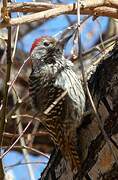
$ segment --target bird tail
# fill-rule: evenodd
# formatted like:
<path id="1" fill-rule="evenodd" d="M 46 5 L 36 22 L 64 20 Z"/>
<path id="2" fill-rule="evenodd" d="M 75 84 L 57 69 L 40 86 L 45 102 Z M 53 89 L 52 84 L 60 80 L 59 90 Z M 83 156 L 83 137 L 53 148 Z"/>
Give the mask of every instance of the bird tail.
<path id="1" fill-rule="evenodd" d="M 66 160 L 69 161 L 70 166 L 73 173 L 76 174 L 81 167 L 80 160 L 78 153 L 76 149 L 75 144 L 71 144 L 73 143 L 67 145 L 67 150 L 65 156 Z"/>
<path id="2" fill-rule="evenodd" d="M 61 124 L 59 124 L 59 123 L 54 126 L 54 122 L 53 125 L 48 122 L 49 123 L 47 123 L 49 127 L 48 126 L 48 130 L 52 139 L 56 145 L 58 145 L 60 149 L 62 154 L 67 162 L 69 162 L 70 166 L 71 169 L 74 174 L 76 174 L 80 168 L 81 168 L 79 155 L 77 151 L 77 142 L 76 133 L 75 129 L 70 129 L 72 130 L 68 131 L 69 130 L 67 127 L 67 133 L 64 133 Z"/>
<path id="3" fill-rule="evenodd" d="M 71 131 L 65 135 L 63 139 L 64 143 L 63 142 L 64 146 L 61 149 L 63 155 L 64 153 L 64 156 L 67 162 L 69 162 L 70 166 L 71 169 L 74 174 L 76 174 L 81 167 L 80 159 L 77 149 L 77 137 L 75 129 L 71 129 Z"/>

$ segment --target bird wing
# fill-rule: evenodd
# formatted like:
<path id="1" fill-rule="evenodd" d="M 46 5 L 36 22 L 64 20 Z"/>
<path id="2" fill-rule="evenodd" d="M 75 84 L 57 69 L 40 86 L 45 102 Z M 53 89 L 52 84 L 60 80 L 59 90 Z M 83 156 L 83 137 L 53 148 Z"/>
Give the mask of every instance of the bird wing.
<path id="1" fill-rule="evenodd" d="M 73 119 L 71 120 L 80 120 L 84 110 L 85 104 L 85 95 L 82 86 L 81 82 L 77 76 L 76 75 L 74 71 L 69 67 L 68 67 L 61 71 L 60 73 L 57 77 L 55 82 L 55 86 L 60 88 L 64 90 L 67 90 L 66 102 L 66 106 L 67 118 L 69 117 Z"/>

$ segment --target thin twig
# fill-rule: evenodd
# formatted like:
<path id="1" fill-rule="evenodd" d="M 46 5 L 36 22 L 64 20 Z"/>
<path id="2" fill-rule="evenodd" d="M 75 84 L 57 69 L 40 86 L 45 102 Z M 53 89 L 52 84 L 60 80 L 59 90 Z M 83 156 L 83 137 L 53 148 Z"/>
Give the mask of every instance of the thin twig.
<path id="1" fill-rule="evenodd" d="M 25 163 L 27 162 L 20 162 L 3 167 L 6 169 L 11 168 L 12 168 L 16 166 L 24 165 L 28 165 L 31 164 L 29 165 L 35 164 L 39 164 L 37 165 L 41 164 L 45 164 L 46 166 L 47 162 L 41 161 L 30 162 L 32 161 Z"/>
<path id="2" fill-rule="evenodd" d="M 11 59 L 12 61 L 13 62 L 16 50 L 17 43 L 18 39 L 19 28 L 19 24 L 16 28 L 15 40 L 14 41 L 14 46 Z"/>
<path id="3" fill-rule="evenodd" d="M 23 135 L 23 137 L 27 137 L 33 135 L 37 136 L 38 137 L 42 136 L 46 136 L 46 137 L 50 134 L 46 131 L 40 130 L 40 131 L 33 133 L 35 134 L 31 133 L 28 133 Z M 12 138 L 14 135 L 13 133 L 4 132 L 4 134 L 3 135 L 8 138 Z M 18 134 L 19 133 L 15 134 L 15 139 L 16 138 L 20 135 Z M 89 112 L 89 114 L 90 114 L 90 113 Z"/>
<path id="4" fill-rule="evenodd" d="M 35 117 L 31 115 L 27 114 L 22 114 L 18 115 L 12 115 L 11 118 L 15 119 L 13 118 L 17 118 L 17 116 L 20 117 L 25 117 L 35 120 L 39 121 L 41 124 L 41 120 L 37 117 L 35 115 Z"/>
<path id="5" fill-rule="evenodd" d="M 12 145 L 10 146 L 8 150 L 3 153 L 0 157 L 1 160 L 10 150 L 11 150 L 20 139 L 22 136 L 26 131 L 31 124 L 32 123 L 32 119 L 27 125 L 20 135 Z"/>
<path id="6" fill-rule="evenodd" d="M 24 155 L 25 163 L 27 163 L 27 167 L 29 174 L 29 178 L 30 176 L 31 180 L 35 180 L 34 173 L 31 165 L 30 163 L 29 165 L 30 161 L 29 155 L 27 149 L 22 149 L 23 155 Z M 16 114 L 17 118 L 16 117 L 16 121 L 18 125 L 18 129 L 19 135 L 22 134 L 23 130 L 22 124 L 20 119 L 21 118 L 17 116 L 18 115 L 20 114 L 19 109 L 16 110 Z M 20 138 L 20 142 L 21 146 L 26 146 L 25 140 L 23 136 Z M 16 103 L 16 97 L 13 91 L 13 95 L 14 103 Z"/>
<path id="7" fill-rule="evenodd" d="M 46 115 L 48 115 L 48 114 L 59 102 L 59 101 L 65 97 L 67 93 L 67 90 L 66 90 L 57 98 L 56 99 L 43 113 Z"/>
<path id="8" fill-rule="evenodd" d="M 34 125 L 34 127 L 32 131 L 32 135 L 30 140 L 28 141 L 28 145 L 31 147 L 33 144 L 35 138 L 35 134 L 38 130 L 40 123 L 39 121 L 36 121 Z"/>
<path id="9" fill-rule="evenodd" d="M 8 92 L 8 94 L 11 90 L 14 84 L 20 73 L 26 63 L 29 59 L 31 57 L 28 57 L 24 62 L 20 68 L 14 79 L 10 84 L 9 82 L 10 86 Z"/>
<path id="10" fill-rule="evenodd" d="M 102 43 L 98 44 L 86 51 L 82 52 L 82 56 L 84 56 L 94 51 L 97 51 L 99 49 L 101 49 L 99 48 L 103 45 L 101 44 Z M 106 45 L 114 41 L 118 40 L 118 35 L 116 35 L 112 37 L 104 41 L 103 40 L 104 45 Z"/>
<path id="11" fill-rule="evenodd" d="M 27 146 L 15 146 L 11 149 L 26 149 L 33 152 L 39 154 L 37 155 L 43 156 L 48 159 L 50 158 L 50 156 L 34 148 Z M 4 149 L 8 148 L 8 146 L 2 146 L 3 150 Z"/>

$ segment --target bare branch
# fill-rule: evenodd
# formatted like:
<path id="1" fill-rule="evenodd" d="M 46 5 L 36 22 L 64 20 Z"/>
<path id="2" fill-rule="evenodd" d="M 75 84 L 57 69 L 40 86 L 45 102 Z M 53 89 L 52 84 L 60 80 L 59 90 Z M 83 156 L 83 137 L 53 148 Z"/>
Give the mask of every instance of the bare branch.
<path id="1" fill-rule="evenodd" d="M 47 10 L 51 9 L 60 8 L 58 7 L 65 8 L 66 5 L 62 4 L 53 4 L 49 3 L 33 2 L 24 2 L 20 3 L 8 3 L 7 10 L 11 12 L 38 12 Z M 115 8 L 118 8 L 118 1 L 116 0 L 105 0 L 107 1 L 102 0 L 96 1 L 98 0 L 84 0 L 84 2 L 81 2 L 80 7 L 81 9 L 90 8 L 90 9 L 93 8 L 103 6 Z"/>
<path id="2" fill-rule="evenodd" d="M 1 155 L 0 158 L 1 159 L 12 149 L 22 136 L 26 131 L 31 124 L 32 123 L 32 119 L 27 125 L 25 128 L 16 140 L 10 147 L 10 148 Z"/>
<path id="3" fill-rule="evenodd" d="M 34 148 L 26 146 L 20 146 L 22 145 L 18 146 L 15 146 L 11 149 L 26 149 L 33 152 L 38 153 L 36 154 L 41 155 L 47 158 L 48 160 L 50 158 L 49 155 L 46 154 Z M 9 147 L 7 146 L 1 146 L 6 149 L 7 148 Z"/>
<path id="4" fill-rule="evenodd" d="M 62 14 L 76 14 L 77 10 L 77 4 L 71 4 L 67 5 L 60 5 L 60 6 L 53 9 L 53 12 L 52 9 L 47 10 L 40 12 L 32 14 L 29 14 L 22 17 L 14 18 L 10 19 L 8 23 L 4 22 L 3 21 L 0 25 L 0 29 L 1 28 L 9 26 L 21 24 L 28 23 L 35 21 L 40 21 L 44 20 L 44 21 L 50 18 L 61 15 Z M 101 16 L 106 16 L 114 18 L 118 18 L 117 8 L 108 7 L 104 6 L 102 7 L 88 8 L 84 8 L 84 6 L 81 6 L 81 14 L 85 14 Z"/>

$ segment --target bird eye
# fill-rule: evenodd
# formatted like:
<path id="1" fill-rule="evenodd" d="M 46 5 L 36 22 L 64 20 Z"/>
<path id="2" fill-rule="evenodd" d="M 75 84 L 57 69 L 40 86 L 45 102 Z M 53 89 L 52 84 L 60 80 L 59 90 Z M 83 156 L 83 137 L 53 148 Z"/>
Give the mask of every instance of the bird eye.
<path id="1" fill-rule="evenodd" d="M 50 43 L 45 41 L 43 44 L 45 45 L 43 46 L 49 46 L 50 44 Z"/>

